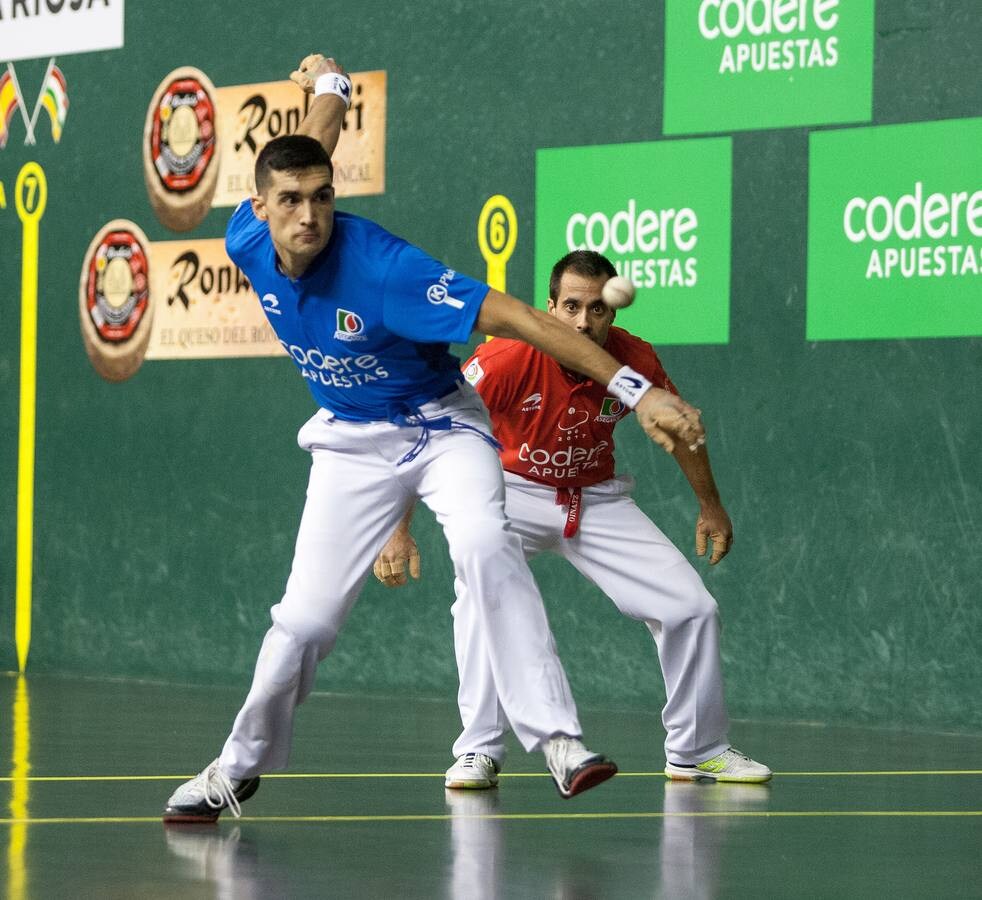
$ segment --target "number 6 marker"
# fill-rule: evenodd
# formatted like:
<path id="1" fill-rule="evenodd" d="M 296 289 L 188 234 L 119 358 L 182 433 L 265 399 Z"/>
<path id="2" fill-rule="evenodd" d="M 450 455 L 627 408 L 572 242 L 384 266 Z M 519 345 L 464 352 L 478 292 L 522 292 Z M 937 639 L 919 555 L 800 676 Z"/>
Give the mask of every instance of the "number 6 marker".
<path id="1" fill-rule="evenodd" d="M 478 219 L 478 246 L 487 266 L 487 283 L 493 288 L 503 293 L 506 289 L 506 265 L 514 250 L 517 240 L 517 218 L 513 205 L 504 195 L 493 195 L 485 204 Z"/>

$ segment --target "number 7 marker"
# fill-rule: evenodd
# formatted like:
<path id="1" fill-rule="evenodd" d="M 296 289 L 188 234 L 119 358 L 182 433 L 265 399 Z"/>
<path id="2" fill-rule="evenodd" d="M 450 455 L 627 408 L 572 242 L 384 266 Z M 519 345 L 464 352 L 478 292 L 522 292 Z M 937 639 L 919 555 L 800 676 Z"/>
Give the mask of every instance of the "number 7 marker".
<path id="1" fill-rule="evenodd" d="M 25 671 L 31 636 L 32 578 L 33 568 L 33 515 L 35 448 L 37 318 L 39 223 L 46 207 L 47 185 L 43 169 L 35 162 L 28 162 L 20 169 L 15 186 L 15 206 L 22 225 L 20 397 L 18 455 L 15 638 L 19 672 Z"/>

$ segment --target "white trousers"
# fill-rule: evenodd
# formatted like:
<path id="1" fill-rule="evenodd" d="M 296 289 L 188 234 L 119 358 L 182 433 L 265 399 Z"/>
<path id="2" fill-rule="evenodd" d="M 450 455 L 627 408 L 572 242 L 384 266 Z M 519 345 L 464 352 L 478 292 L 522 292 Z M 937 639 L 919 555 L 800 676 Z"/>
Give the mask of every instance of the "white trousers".
<path id="1" fill-rule="evenodd" d="M 563 538 L 567 509 L 556 504 L 556 490 L 506 472 L 506 512 L 514 531 L 520 534 L 527 559 L 545 551 L 557 552 L 607 595 L 624 615 L 644 622 L 655 640 L 667 697 L 662 718 L 667 734 L 665 744 L 666 758 L 676 764 L 697 764 L 726 749 L 728 722 L 722 683 L 717 604 L 685 557 L 628 496 L 634 480 L 620 477 L 583 490 L 579 529 L 574 538 Z M 452 608 L 459 679 L 458 703 L 464 730 L 453 746 L 454 756 L 479 751 L 501 762 L 505 755 L 504 739 L 508 721 L 498 698 L 478 606 L 465 583 L 456 581 L 457 598 Z"/>
<path id="2" fill-rule="evenodd" d="M 456 578 L 472 599 L 473 627 L 484 632 L 484 657 L 502 704 L 525 750 L 534 750 L 554 734 L 582 734 L 565 673 L 558 658 L 541 599 L 522 552 L 521 539 L 510 528 L 504 515 L 504 492 L 501 469 L 495 450 L 479 435 L 467 430 L 431 431 L 427 444 L 413 461 L 397 464 L 417 442 L 420 430 L 384 422 L 356 423 L 341 421 L 322 409 L 302 427 L 297 441 L 312 454 L 312 469 L 291 572 L 283 599 L 271 609 L 273 623 L 262 644 L 250 690 L 219 759 L 229 777 L 243 779 L 288 765 L 295 709 L 312 690 L 317 664 L 330 652 L 380 550 L 411 503 L 419 498 L 433 511 L 447 538 Z M 468 384 L 420 409 L 429 419 L 447 415 L 491 434 L 482 401 Z"/>

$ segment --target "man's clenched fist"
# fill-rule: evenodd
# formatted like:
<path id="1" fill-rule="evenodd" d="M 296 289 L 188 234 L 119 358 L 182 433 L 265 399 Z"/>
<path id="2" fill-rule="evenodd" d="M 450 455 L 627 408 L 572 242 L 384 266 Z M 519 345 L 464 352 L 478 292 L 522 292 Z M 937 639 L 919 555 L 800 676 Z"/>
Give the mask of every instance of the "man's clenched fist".
<path id="1" fill-rule="evenodd" d="M 301 61 L 297 70 L 291 73 L 290 78 L 307 93 L 314 93 L 316 79 L 321 75 L 331 73 L 346 74 L 343 68 L 332 58 L 327 58 L 320 54 L 310 54 Z"/>

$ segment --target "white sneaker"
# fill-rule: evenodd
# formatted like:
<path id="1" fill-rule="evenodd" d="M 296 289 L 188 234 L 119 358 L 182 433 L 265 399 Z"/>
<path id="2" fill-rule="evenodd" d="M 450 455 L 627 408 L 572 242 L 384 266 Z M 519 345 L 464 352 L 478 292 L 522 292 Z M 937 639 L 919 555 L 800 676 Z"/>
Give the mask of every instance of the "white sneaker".
<path id="1" fill-rule="evenodd" d="M 479 790 L 491 788 L 497 785 L 499 767 L 492 757 L 479 753 L 466 753 L 459 757 L 446 773 L 445 787 L 449 789 L 458 789 Z"/>
<path id="2" fill-rule="evenodd" d="M 617 765 L 602 755 L 588 750 L 579 739 L 561 735 L 552 738 L 544 745 L 544 752 L 548 767 L 554 779 L 557 789 L 562 797 L 569 798 L 599 784 L 616 775 Z"/>
<path id="3" fill-rule="evenodd" d="M 236 818 L 241 815 L 240 803 L 253 795 L 259 787 L 260 777 L 241 780 L 229 778 L 220 767 L 219 760 L 215 760 L 195 777 L 181 785 L 169 798 L 163 816 L 163 821 L 174 823 L 215 822 L 226 806 Z"/>
<path id="4" fill-rule="evenodd" d="M 711 780 L 719 782 L 762 783 L 771 779 L 772 773 L 768 767 L 755 761 L 731 746 L 722 753 L 694 766 L 685 766 L 666 762 L 665 775 L 674 780 L 692 781 L 701 780 Z"/>

